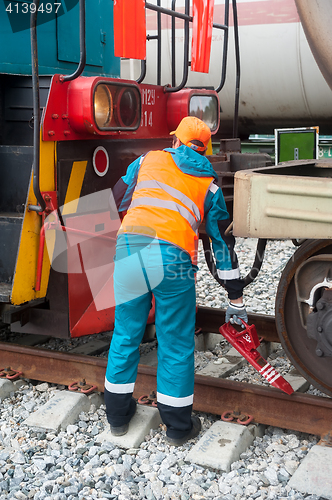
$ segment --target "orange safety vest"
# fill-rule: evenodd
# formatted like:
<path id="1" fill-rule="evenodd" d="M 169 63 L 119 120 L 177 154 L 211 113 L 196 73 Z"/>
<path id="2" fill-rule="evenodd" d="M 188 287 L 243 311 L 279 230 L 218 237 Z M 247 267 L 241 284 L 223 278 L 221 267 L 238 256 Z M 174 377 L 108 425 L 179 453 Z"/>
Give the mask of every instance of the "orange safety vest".
<path id="1" fill-rule="evenodd" d="M 213 182 L 214 177 L 199 177 L 183 173 L 177 166 L 172 158 L 171 153 L 164 151 L 151 151 L 145 157 L 139 170 L 137 182 L 133 195 L 131 204 L 119 230 L 119 234 L 124 233 L 142 234 L 160 239 L 175 245 L 189 253 L 194 262 L 197 253 L 198 237 L 198 228 L 204 217 L 204 202 L 209 188 Z"/>

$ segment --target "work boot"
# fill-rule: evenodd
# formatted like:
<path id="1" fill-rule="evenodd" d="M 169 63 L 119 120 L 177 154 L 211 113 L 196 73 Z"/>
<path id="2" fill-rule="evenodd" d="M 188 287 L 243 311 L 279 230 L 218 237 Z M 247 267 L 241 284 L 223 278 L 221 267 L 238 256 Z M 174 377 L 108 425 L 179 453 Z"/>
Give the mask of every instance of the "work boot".
<path id="1" fill-rule="evenodd" d="M 192 424 L 192 428 L 188 434 L 180 438 L 173 438 L 166 436 L 167 443 L 173 446 L 181 446 L 189 440 L 194 438 L 198 435 L 201 430 L 201 423 L 199 417 L 195 416 L 192 416 L 191 419 Z"/>
<path id="2" fill-rule="evenodd" d="M 116 436 L 120 436 L 124 435 L 128 432 L 129 426 L 129 422 L 118 426 L 112 426 L 110 423 L 110 427 L 112 435 Z M 137 406 L 136 400 L 133 398 L 131 399 L 132 415 L 130 416 L 130 420 L 132 419 L 136 412 Z"/>
<path id="3" fill-rule="evenodd" d="M 120 436 L 125 435 L 128 431 L 129 427 L 129 423 L 125 423 L 127 424 L 122 424 L 124 425 L 113 427 L 115 426 L 110 426 L 112 435 L 116 436 Z"/>

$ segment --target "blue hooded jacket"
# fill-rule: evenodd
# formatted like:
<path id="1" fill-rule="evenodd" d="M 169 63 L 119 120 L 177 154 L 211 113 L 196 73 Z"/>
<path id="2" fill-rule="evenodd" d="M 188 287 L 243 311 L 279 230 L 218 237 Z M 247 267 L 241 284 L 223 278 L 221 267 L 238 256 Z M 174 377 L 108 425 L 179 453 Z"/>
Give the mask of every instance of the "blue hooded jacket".
<path id="1" fill-rule="evenodd" d="M 228 293 L 230 299 L 235 299 L 241 297 L 243 288 L 243 282 L 240 278 L 238 263 L 234 248 L 235 240 L 233 236 L 224 234 L 231 221 L 230 221 L 222 191 L 217 184 L 218 177 L 207 157 L 201 155 L 185 145 L 182 145 L 177 148 L 167 148 L 163 151 L 169 152 L 178 168 L 185 174 L 201 177 L 213 177 L 215 180 L 214 189 L 208 191 L 204 204 L 205 229 L 211 240 L 218 276 L 223 281 Z M 139 170 L 144 160 L 144 154 L 129 165 L 125 176 L 121 178 L 113 189 L 113 193 L 119 213 L 125 211 L 129 208 L 134 190 L 136 186 Z"/>

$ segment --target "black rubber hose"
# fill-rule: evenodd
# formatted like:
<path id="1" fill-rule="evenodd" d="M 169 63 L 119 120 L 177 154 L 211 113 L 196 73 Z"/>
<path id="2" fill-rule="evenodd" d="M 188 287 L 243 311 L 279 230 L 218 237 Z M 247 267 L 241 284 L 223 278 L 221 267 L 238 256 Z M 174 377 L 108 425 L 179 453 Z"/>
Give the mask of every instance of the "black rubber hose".
<path id="1" fill-rule="evenodd" d="M 263 262 L 267 240 L 268 239 L 258 239 L 256 250 L 255 259 L 252 267 L 250 271 L 244 279 L 244 286 L 249 285 L 257 276 L 261 268 Z M 210 240 L 207 234 L 200 235 L 202 241 L 205 257 L 206 262 L 210 272 L 215 279 L 220 285 L 224 287 L 224 282 L 218 277 L 217 270 L 213 256 L 211 247 Z"/>
<path id="2" fill-rule="evenodd" d="M 212 255 L 212 251 L 211 247 L 210 240 L 207 234 L 201 234 L 200 237 L 202 241 L 205 258 L 207 265 L 211 274 L 220 285 L 224 287 L 224 285 L 223 281 L 219 278 L 217 274 L 217 270 L 214 259 Z"/>
<path id="3" fill-rule="evenodd" d="M 252 267 L 250 271 L 244 279 L 244 286 L 246 286 L 252 282 L 257 276 L 261 268 L 263 261 L 264 258 L 267 241 L 267 239 L 258 239 L 256 250 L 255 259 Z"/>

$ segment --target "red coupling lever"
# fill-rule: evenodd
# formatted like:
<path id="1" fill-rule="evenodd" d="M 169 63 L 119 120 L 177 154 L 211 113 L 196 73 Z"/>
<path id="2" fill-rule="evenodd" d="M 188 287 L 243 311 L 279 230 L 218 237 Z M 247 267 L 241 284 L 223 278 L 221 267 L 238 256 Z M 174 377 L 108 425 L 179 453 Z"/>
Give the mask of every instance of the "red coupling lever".
<path id="1" fill-rule="evenodd" d="M 226 323 L 219 328 L 219 331 L 225 338 L 249 363 L 273 386 L 281 390 L 290 395 L 294 392 L 292 387 L 260 354 L 256 349 L 260 344 L 255 326 L 250 324 L 250 326 L 241 319 L 245 329 L 239 332 L 234 328 L 230 322 Z"/>

